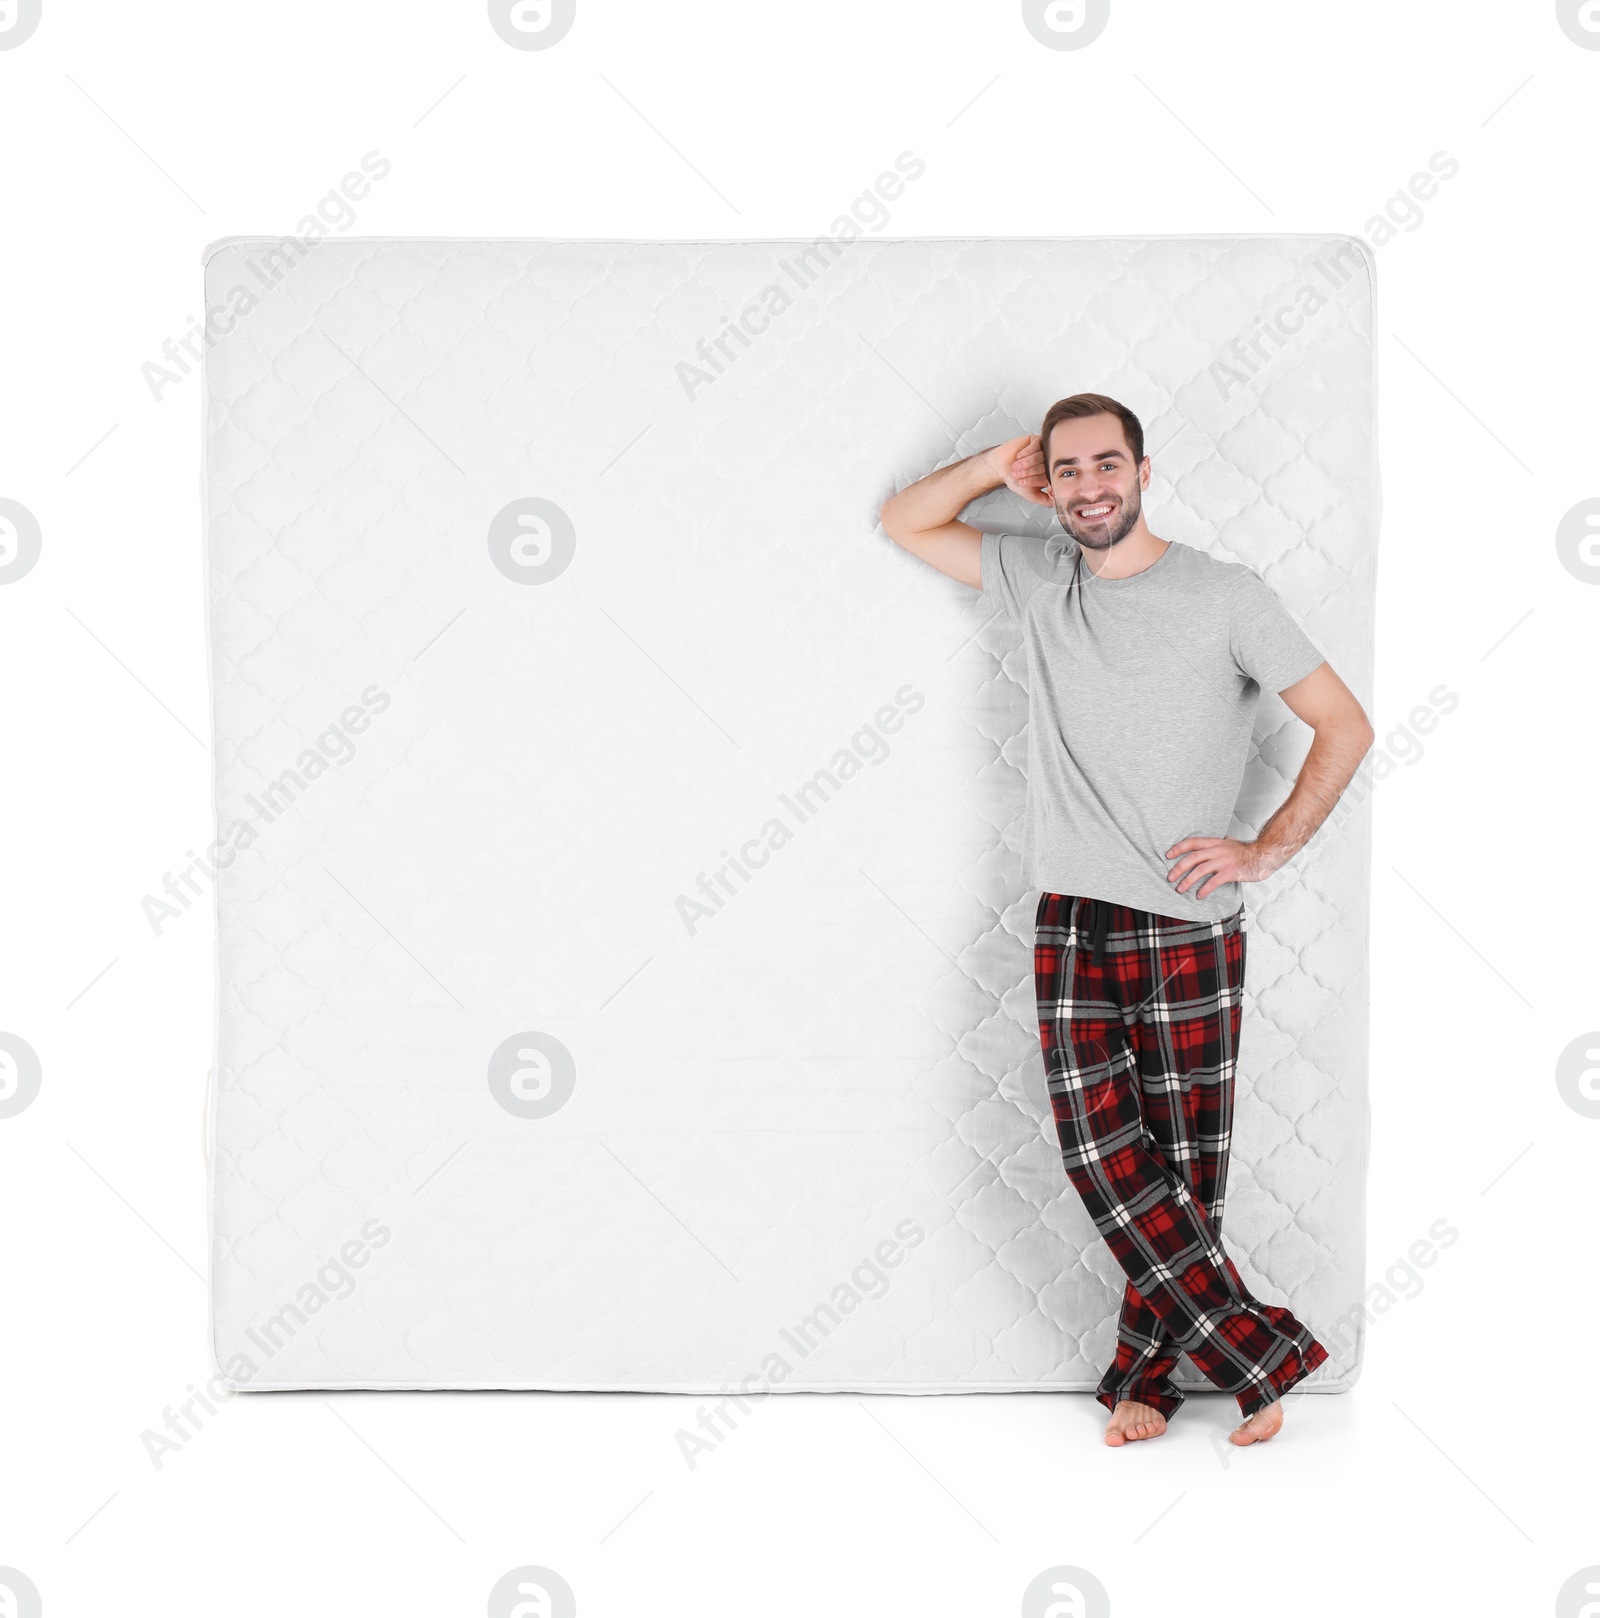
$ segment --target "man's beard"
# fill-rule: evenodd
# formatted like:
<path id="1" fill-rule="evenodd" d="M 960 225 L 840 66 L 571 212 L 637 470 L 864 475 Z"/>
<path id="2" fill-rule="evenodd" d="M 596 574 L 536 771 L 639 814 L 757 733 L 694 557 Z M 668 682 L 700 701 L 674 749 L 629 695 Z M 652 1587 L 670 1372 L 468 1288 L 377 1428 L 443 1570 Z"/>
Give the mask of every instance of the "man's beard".
<path id="1" fill-rule="evenodd" d="M 1067 533 L 1085 549 L 1107 550 L 1126 537 L 1139 520 L 1141 511 L 1140 491 L 1137 484 L 1128 498 L 1120 502 L 1113 519 L 1080 524 L 1058 504 L 1057 515 Z"/>

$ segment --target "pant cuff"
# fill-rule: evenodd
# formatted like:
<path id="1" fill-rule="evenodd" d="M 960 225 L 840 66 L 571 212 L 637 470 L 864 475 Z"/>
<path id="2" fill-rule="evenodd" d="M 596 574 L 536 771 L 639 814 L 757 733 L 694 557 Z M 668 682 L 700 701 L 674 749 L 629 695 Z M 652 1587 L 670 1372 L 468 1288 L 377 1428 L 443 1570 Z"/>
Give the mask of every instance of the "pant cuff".
<path id="1" fill-rule="evenodd" d="M 1169 1419 L 1177 1412 L 1183 1401 L 1183 1396 L 1178 1393 L 1134 1386 L 1122 1388 L 1108 1388 L 1103 1385 L 1096 1391 L 1096 1400 L 1113 1413 L 1117 1404 L 1124 1401 L 1143 1403 L 1156 1410 L 1165 1418 Z"/>
<path id="2" fill-rule="evenodd" d="M 1326 1361 L 1328 1357 L 1326 1349 L 1313 1338 L 1305 1351 L 1292 1350 L 1270 1375 L 1270 1385 L 1266 1388 L 1254 1388 L 1237 1396 L 1242 1415 L 1247 1419 L 1270 1404 L 1277 1402 L 1302 1380 Z"/>

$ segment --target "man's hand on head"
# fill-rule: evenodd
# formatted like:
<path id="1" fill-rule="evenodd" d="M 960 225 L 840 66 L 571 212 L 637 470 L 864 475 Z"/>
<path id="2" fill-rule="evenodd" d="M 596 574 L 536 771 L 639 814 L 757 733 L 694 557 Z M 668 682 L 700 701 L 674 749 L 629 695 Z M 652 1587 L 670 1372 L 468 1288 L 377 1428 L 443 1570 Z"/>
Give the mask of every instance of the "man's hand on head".
<path id="1" fill-rule="evenodd" d="M 1218 887 L 1230 882 L 1260 881 L 1274 873 L 1282 862 L 1275 859 L 1272 851 L 1257 843 L 1225 838 L 1192 836 L 1181 840 L 1168 850 L 1166 857 L 1176 860 L 1168 872 L 1168 881 L 1174 883 L 1178 892 L 1187 892 L 1200 883 L 1193 895 L 1196 899 L 1207 899 Z"/>
<path id="2" fill-rule="evenodd" d="M 972 502 L 1003 485 L 1031 504 L 1052 506 L 1038 436 L 1024 435 L 970 456 L 919 479 L 884 502 L 878 513 L 883 530 L 895 543 L 943 573 L 972 588 L 982 589 L 982 530 L 960 519 L 960 513 Z"/>
<path id="3" fill-rule="evenodd" d="M 1053 506 L 1053 498 L 1050 494 L 1039 435 L 1022 435 L 985 451 L 983 458 L 1011 491 L 1033 504 Z"/>

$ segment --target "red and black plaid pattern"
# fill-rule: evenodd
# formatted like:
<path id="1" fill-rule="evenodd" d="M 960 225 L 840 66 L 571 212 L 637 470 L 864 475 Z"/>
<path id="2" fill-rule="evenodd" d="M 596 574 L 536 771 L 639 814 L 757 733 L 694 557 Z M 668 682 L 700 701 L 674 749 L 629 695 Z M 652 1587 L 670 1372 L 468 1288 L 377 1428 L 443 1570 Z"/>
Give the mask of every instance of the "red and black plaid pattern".
<path id="1" fill-rule="evenodd" d="M 1277 1399 L 1328 1358 L 1325 1350 L 1287 1309 L 1258 1302 L 1247 1290 L 1220 1240 L 1242 1010 L 1246 936 L 1242 910 L 1222 921 L 1182 920 L 1096 899 L 1043 893 L 1036 914 L 1035 971 L 1040 1034 L 1051 1101 L 1067 1174 L 1127 1278 L 1115 1359 L 1096 1392 L 1107 1409 L 1124 1399 L 1141 1401 L 1170 1416 L 1183 1401 L 1170 1379 L 1181 1352 L 1218 1388 L 1235 1395 L 1245 1417 Z"/>

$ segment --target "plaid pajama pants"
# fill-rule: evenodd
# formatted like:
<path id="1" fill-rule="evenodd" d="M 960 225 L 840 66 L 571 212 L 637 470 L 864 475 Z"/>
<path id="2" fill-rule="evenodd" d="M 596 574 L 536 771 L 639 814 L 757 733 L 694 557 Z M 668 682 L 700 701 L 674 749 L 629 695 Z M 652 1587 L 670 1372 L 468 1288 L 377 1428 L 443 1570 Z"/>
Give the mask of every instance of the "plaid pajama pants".
<path id="1" fill-rule="evenodd" d="M 1183 1401 L 1170 1379 L 1181 1352 L 1219 1389 L 1235 1395 L 1245 1417 L 1276 1400 L 1328 1358 L 1325 1350 L 1287 1309 L 1259 1302 L 1248 1292 L 1220 1240 L 1242 1009 L 1246 936 L 1242 911 L 1220 922 L 1181 920 L 1097 899 L 1042 893 L 1036 914 L 1035 973 L 1040 1034 L 1051 1101 L 1067 1175 L 1128 1279 L 1119 1322 L 1115 1361 L 1100 1382 L 1096 1398 L 1109 1409 L 1122 1399 L 1141 1401 L 1170 1416 Z"/>

